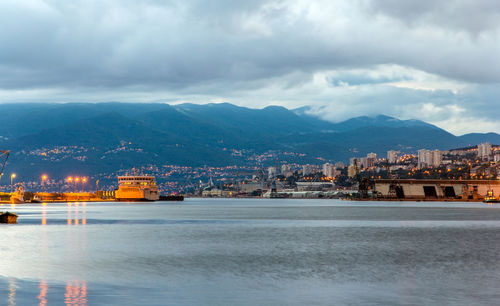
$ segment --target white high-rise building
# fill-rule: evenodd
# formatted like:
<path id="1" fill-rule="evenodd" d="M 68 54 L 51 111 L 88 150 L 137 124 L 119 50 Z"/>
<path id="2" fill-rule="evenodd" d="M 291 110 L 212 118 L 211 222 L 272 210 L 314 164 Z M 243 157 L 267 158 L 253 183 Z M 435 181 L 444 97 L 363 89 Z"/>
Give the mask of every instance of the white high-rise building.
<path id="1" fill-rule="evenodd" d="M 365 161 L 366 164 L 364 166 L 367 168 L 374 167 L 377 160 L 377 155 L 374 153 L 370 153 L 368 154 L 367 155 Z"/>
<path id="2" fill-rule="evenodd" d="M 489 159 L 489 158 L 491 154 L 491 144 L 486 142 L 487 143 L 482 143 L 478 145 L 478 157 L 484 159 Z"/>
<path id="3" fill-rule="evenodd" d="M 393 164 L 397 162 L 397 159 L 399 151 L 398 151 L 391 150 L 387 152 L 387 159 L 388 163 L 389 163 Z"/>
<path id="4" fill-rule="evenodd" d="M 324 176 L 331 178 L 335 177 L 335 169 L 334 165 L 333 165 L 329 163 L 324 163 L 326 164 L 323 164 L 322 172 Z"/>
<path id="5" fill-rule="evenodd" d="M 302 175 L 308 175 L 313 173 L 313 169 L 311 165 L 307 164 L 308 165 L 303 165 L 302 168 Z"/>
<path id="6" fill-rule="evenodd" d="M 354 164 L 349 166 L 348 167 L 348 177 L 351 178 L 355 177 L 356 175 L 360 173 L 360 169 L 358 165 Z"/>
<path id="7" fill-rule="evenodd" d="M 361 157 L 360 160 L 359 168 L 361 169 L 362 168 L 367 168 L 368 166 L 368 162 L 366 157 Z"/>
<path id="8" fill-rule="evenodd" d="M 498 154 L 494 154 L 493 159 L 493 161 L 497 163 L 500 162 L 500 154 L 496 153 Z"/>
<path id="9" fill-rule="evenodd" d="M 439 167 L 441 165 L 442 161 L 442 151 L 438 150 L 435 150 L 431 152 L 432 156 L 432 160 L 431 165 L 434 167 Z"/>
<path id="10" fill-rule="evenodd" d="M 423 149 L 418 151 L 418 166 L 420 169 L 426 167 L 437 167 L 441 164 L 442 158 L 442 152 L 438 150 L 429 150 Z"/>
<path id="11" fill-rule="evenodd" d="M 276 167 L 268 167 L 268 177 L 270 178 L 272 178 L 276 177 L 277 174 Z"/>
<path id="12" fill-rule="evenodd" d="M 285 164 L 281 165 L 281 172 L 282 174 L 290 172 L 291 168 L 292 167 L 288 164 Z"/>

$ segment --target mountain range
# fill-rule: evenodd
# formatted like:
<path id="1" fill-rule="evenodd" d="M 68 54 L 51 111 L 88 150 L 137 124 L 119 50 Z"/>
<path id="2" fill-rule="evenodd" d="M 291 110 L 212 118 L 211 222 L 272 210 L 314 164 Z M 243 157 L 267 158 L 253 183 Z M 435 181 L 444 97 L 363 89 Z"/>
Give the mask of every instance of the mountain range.
<path id="1" fill-rule="evenodd" d="M 73 171 L 84 171 L 91 174 L 151 164 L 159 165 L 218 166 L 245 164 L 249 162 L 245 157 L 233 153 L 237 150 L 257 155 L 269 151 L 295 153 L 279 156 L 283 160 L 302 162 L 318 162 L 318 160 L 344 161 L 353 156 L 362 156 L 372 151 L 383 156 L 390 149 L 412 152 L 422 148 L 442 150 L 473 145 L 481 142 L 500 143 L 500 135 L 495 133 L 476 133 L 456 136 L 434 125 L 418 120 L 402 120 L 384 115 L 356 117 L 335 124 L 310 114 L 308 107 L 292 110 L 277 106 L 271 106 L 261 109 L 246 108 L 226 103 L 197 105 L 193 104 L 172 105 L 155 103 L 114 103 L 78 103 L 56 104 L 31 103 L 21 104 L 1 104 L 2 122 L 0 126 L 0 149 L 11 150 L 8 168 L 31 173 L 36 176 L 47 168 L 60 175 Z"/>

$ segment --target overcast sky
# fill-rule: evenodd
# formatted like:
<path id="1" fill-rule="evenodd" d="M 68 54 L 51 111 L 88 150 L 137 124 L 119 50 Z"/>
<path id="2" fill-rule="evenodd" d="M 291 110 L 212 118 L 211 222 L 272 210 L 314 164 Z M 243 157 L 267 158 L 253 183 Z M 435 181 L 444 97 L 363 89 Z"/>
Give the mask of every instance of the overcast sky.
<path id="1" fill-rule="evenodd" d="M 500 2 L 479 0 L 464 1 L 408 0 L 345 0 L 238 1 L 166 0 L 1 0 L 0 5 L 0 102 L 96 102 L 103 101 L 193 103 L 224 102 L 258 108 L 270 105 L 282 105 L 291 109 L 309 104 L 321 117 L 334 121 L 360 115 L 386 114 L 400 118 L 417 118 L 436 124 L 454 133 L 500 131 Z"/>

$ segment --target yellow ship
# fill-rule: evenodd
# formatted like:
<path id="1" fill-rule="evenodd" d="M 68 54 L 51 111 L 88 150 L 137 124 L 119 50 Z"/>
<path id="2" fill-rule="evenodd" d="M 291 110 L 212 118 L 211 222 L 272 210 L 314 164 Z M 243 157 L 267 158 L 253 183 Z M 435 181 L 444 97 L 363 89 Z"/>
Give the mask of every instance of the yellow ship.
<path id="1" fill-rule="evenodd" d="M 115 193 L 116 200 L 121 201 L 155 201 L 159 200 L 160 196 L 157 184 L 156 185 L 155 177 L 151 176 L 118 176 L 118 180 L 119 186 Z"/>

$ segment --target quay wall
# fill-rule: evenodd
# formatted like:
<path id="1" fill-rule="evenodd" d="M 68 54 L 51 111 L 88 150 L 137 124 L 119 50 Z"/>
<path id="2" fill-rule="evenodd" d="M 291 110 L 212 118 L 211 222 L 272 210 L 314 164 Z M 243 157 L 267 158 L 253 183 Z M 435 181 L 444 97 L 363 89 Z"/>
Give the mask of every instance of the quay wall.
<path id="1" fill-rule="evenodd" d="M 495 196 L 500 195 L 500 181 L 476 180 L 375 180 L 374 185 L 374 193 L 379 197 L 386 198 L 409 199 L 451 198 L 456 199 L 460 198 L 465 199 L 482 199 L 487 195 L 488 191 L 492 191 Z"/>

